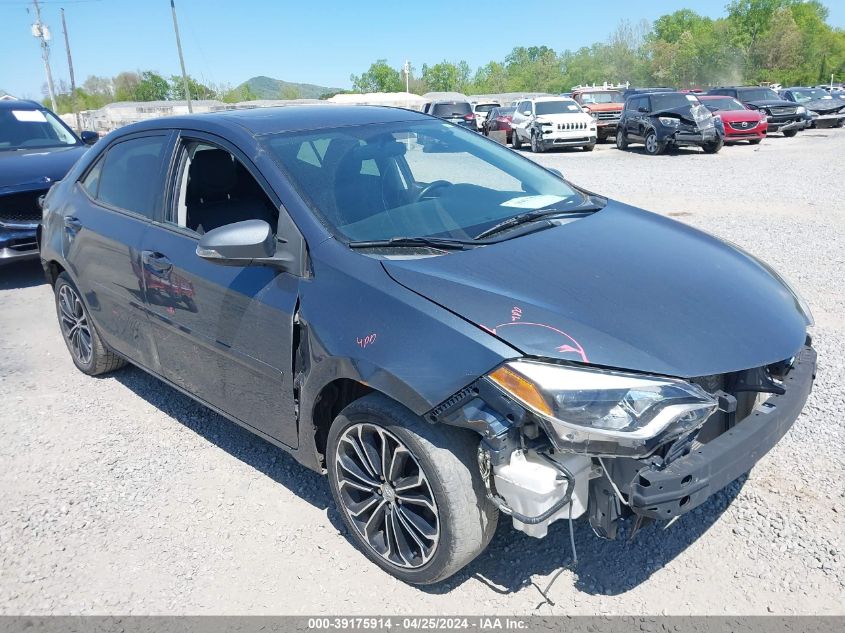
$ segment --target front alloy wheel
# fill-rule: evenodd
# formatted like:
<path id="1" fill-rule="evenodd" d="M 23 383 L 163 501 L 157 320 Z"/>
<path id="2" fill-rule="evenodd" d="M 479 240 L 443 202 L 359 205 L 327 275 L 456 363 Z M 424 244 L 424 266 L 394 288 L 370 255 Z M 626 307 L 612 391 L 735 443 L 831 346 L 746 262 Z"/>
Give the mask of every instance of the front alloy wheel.
<path id="1" fill-rule="evenodd" d="M 326 462 L 332 495 L 349 530 L 350 539 L 376 564 L 405 582 L 416 584 L 436 583 L 455 573 L 483 551 L 491 538 L 497 522 L 497 511 L 486 495 L 477 464 L 478 435 L 464 429 L 428 423 L 400 404 L 379 393 L 371 393 L 348 405 L 333 422 L 327 440 Z"/>
<path id="2" fill-rule="evenodd" d="M 661 153 L 664 148 L 664 144 L 658 142 L 657 136 L 654 131 L 650 131 L 646 136 L 645 141 L 645 149 L 648 154 L 653 155 L 657 155 Z"/>
<path id="3" fill-rule="evenodd" d="M 344 507 L 360 536 L 366 540 L 371 548 L 390 563 L 405 568 L 419 568 L 431 559 L 439 541 L 440 525 L 436 503 L 427 478 L 418 462 L 401 440 L 385 429 L 372 424 L 360 423 L 348 427 L 341 435 L 335 458 L 335 470 L 339 491 Z"/>

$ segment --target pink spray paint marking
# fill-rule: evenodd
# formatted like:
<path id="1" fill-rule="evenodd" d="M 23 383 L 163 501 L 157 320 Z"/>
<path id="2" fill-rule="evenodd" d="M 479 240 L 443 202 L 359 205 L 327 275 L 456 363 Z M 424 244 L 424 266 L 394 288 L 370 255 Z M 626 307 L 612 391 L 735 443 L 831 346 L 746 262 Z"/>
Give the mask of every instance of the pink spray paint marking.
<path id="1" fill-rule="evenodd" d="M 371 345 L 376 341 L 377 335 L 376 333 L 372 333 L 362 338 L 356 338 L 356 343 L 363 349 Z"/>
<path id="2" fill-rule="evenodd" d="M 536 327 L 543 328 L 551 331 L 562 337 L 567 341 L 555 348 L 555 351 L 562 353 L 570 353 L 578 355 L 583 363 L 590 363 L 584 349 L 578 341 L 565 332 L 555 327 L 544 323 L 540 323 L 521 321 L 523 312 L 520 307 L 516 306 L 511 309 L 511 322 L 500 324 L 492 328 L 481 326 L 486 330 L 497 335 L 500 328 L 515 326 Z"/>

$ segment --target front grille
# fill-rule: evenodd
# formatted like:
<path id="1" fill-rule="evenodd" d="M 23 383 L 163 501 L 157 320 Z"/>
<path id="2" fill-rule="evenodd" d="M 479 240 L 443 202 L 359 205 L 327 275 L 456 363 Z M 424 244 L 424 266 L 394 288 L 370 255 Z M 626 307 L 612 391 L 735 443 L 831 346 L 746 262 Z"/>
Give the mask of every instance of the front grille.
<path id="1" fill-rule="evenodd" d="M 771 115 L 777 116 L 788 115 L 792 115 L 796 113 L 796 107 L 789 107 L 783 106 L 785 107 L 774 107 L 770 108 Z"/>
<path id="2" fill-rule="evenodd" d="M 582 122 L 578 122 L 572 123 L 571 121 L 566 123 L 557 123 L 557 130 L 583 130 L 588 128 L 587 123 Z"/>
<path id="3" fill-rule="evenodd" d="M 41 195 L 45 194 L 47 190 L 43 190 L 31 191 L 0 196 L 0 223 L 17 224 L 37 223 L 41 221 L 42 217 L 42 211 L 38 203 L 38 199 Z"/>
<path id="4" fill-rule="evenodd" d="M 757 126 L 757 121 L 743 121 L 741 122 L 729 122 L 728 124 L 732 129 L 737 130 L 744 131 L 752 129 Z"/>
<path id="5" fill-rule="evenodd" d="M 605 121 L 611 121 L 618 120 L 621 116 L 621 112 L 598 112 L 598 120 Z"/>

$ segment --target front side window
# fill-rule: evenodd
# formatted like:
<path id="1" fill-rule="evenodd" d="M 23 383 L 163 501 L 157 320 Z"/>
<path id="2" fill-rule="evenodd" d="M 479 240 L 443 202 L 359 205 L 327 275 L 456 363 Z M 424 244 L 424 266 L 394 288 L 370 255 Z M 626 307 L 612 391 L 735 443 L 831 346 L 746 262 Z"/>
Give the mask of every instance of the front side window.
<path id="1" fill-rule="evenodd" d="M 211 144 L 199 141 L 188 141 L 183 145 L 180 163 L 181 167 L 177 183 L 176 208 L 166 218 L 167 222 L 201 234 L 231 223 L 257 219 L 267 222 L 275 234 L 278 222 L 278 210 L 251 173 L 235 156 L 226 150 Z M 296 159 L 310 165 L 320 162 L 321 156 L 319 144 L 303 144 Z"/>
<path id="2" fill-rule="evenodd" d="M 35 109 L 5 109 L 0 109 L 0 151 L 7 150 L 71 146 L 79 145 L 80 141 L 57 117 L 47 110 Z"/>
<path id="3" fill-rule="evenodd" d="M 585 196 L 544 169 L 473 133 L 438 122 L 423 121 L 347 127 L 267 136 L 262 141 L 305 200 L 334 232 L 349 241 L 383 240 L 398 237 L 442 237 L 470 239 L 506 218 L 537 209 L 570 209 L 584 202 Z M 326 148 L 317 165 L 306 159 L 303 148 L 312 144 Z"/>
<path id="4" fill-rule="evenodd" d="M 161 196 L 160 178 L 167 145 L 167 136 L 161 136 L 142 137 L 120 142 L 108 149 L 104 158 L 100 160 L 102 164 L 98 178 L 96 198 L 105 204 L 139 214 L 152 219 Z"/>

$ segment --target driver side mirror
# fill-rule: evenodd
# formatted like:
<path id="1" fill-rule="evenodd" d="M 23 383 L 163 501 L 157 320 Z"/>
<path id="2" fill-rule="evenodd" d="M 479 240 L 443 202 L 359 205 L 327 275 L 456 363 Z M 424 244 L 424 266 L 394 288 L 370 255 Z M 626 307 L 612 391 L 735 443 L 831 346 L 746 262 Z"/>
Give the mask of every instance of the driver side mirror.
<path id="1" fill-rule="evenodd" d="M 93 145 L 99 140 L 99 136 L 96 132 L 92 131 L 85 130 L 80 133 L 80 137 L 83 143 L 87 145 Z"/>
<path id="2" fill-rule="evenodd" d="M 525 110 L 521 113 L 525 116 L 531 116 L 532 113 L 531 110 Z"/>
<path id="3" fill-rule="evenodd" d="M 638 107 L 637 111 L 641 113 L 648 113 L 649 111 L 648 107 L 643 106 L 639 106 L 641 107 Z"/>
<path id="4" fill-rule="evenodd" d="M 286 257 L 276 257 L 276 239 L 269 224 L 262 220 L 247 220 L 219 227 L 202 235 L 196 249 L 196 254 L 204 260 L 222 265 L 239 266 L 260 265 L 260 264 L 284 266 L 287 262 Z"/>

